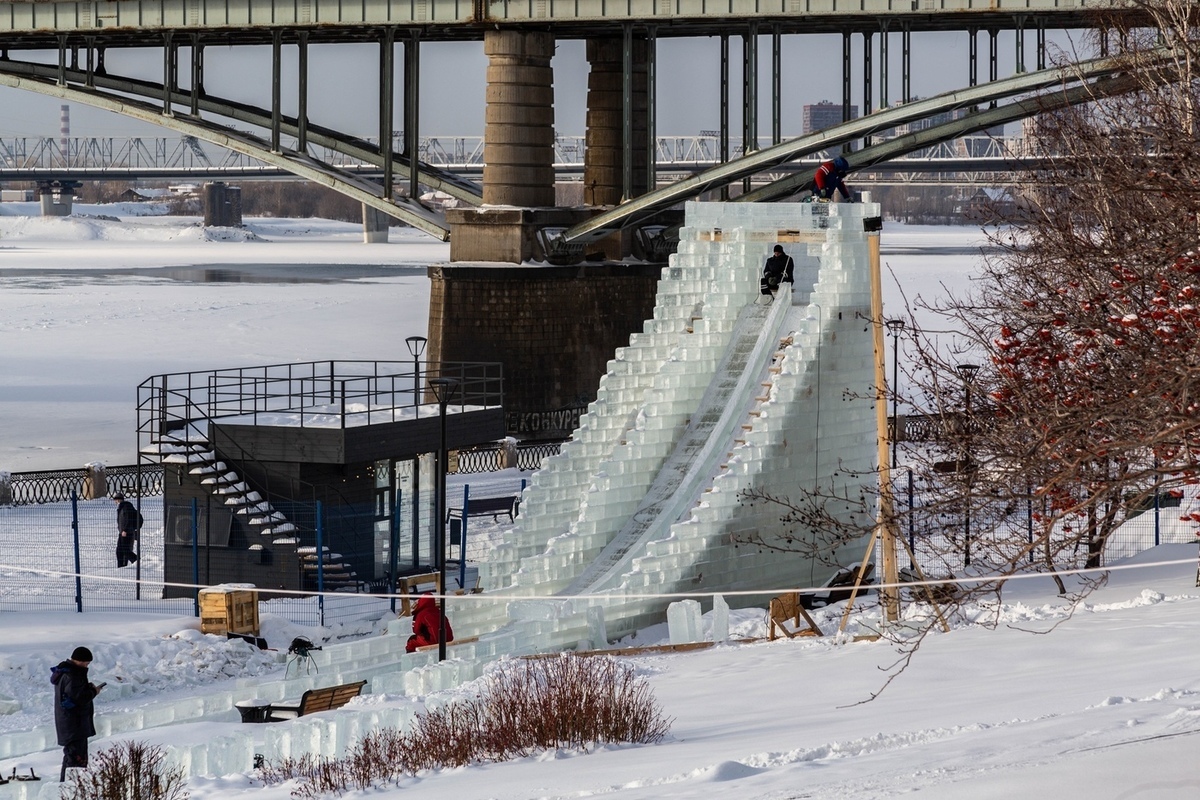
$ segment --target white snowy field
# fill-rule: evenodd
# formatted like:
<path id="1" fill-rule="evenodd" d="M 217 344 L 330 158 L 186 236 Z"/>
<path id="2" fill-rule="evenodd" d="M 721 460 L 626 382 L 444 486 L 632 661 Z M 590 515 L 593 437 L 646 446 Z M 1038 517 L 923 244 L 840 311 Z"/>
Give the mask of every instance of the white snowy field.
<path id="1" fill-rule="evenodd" d="M 1043 578 L 1008 583 L 1000 606 L 974 606 L 922 643 L 910 666 L 875 699 L 900 653 L 888 642 L 851 641 L 834 636 L 725 645 L 687 653 L 620 657 L 648 681 L 663 712 L 672 719 L 671 733 L 661 744 L 552 751 L 507 763 L 426 772 L 352 797 L 529 800 L 536 798 L 705 798 L 715 793 L 748 799 L 812 798 L 877 800 L 912 795 L 924 798 L 1013 798 L 1034 793 L 1063 799 L 1136 798 L 1171 800 L 1196 797 L 1200 787 L 1194 752 L 1200 727 L 1200 682 L 1196 669 L 1200 591 L 1194 587 L 1194 546 L 1171 545 L 1147 552 L 1112 574 L 1110 584 L 1073 611 Z M 195 619 L 131 614 L 8 613 L 0 619 L 0 706 L 20 704 L 12 719 L 46 725 L 52 713 L 48 669 L 80 643 L 94 650 L 93 679 L 128 688 L 96 700 L 99 715 L 229 688 L 239 679 L 279 676 L 285 665 L 248 645 L 199 634 Z M 168 746 L 193 746 L 239 730 L 261 738 L 264 726 L 244 726 L 233 711 L 225 721 L 174 725 L 92 742 L 92 753 L 120 738 Z M 251 773 L 194 777 L 188 787 L 194 799 L 287 800 L 294 785 L 266 787 Z M 0 775 L 31 767 L 40 775 L 54 775 L 62 754 L 53 749 L 15 759 L 0 759 Z M 445 703 L 473 692 L 469 686 L 427 697 L 364 695 L 354 705 Z M 732 612 L 734 636 L 763 636 L 763 611 L 750 609 Z M 262 632 L 271 643 L 320 632 L 298 629 L 267 613 Z M 856 607 L 850 630 L 877 625 L 877 607 L 869 599 Z M 640 632 L 635 644 L 664 642 L 665 625 Z M 840 604 L 816 616 L 825 631 L 836 630 Z M 12 796 L 16 783 L 0 787 L 0 798 Z"/>
<path id="2" fill-rule="evenodd" d="M 1194 545 L 1159 546 L 1117 566 L 1108 585 L 1073 610 L 1046 579 L 1008 582 L 1000 605 L 971 607 L 922 643 L 909 667 L 874 700 L 901 654 L 888 642 L 851 642 L 835 637 L 721 645 L 697 652 L 624 658 L 647 679 L 673 726 L 662 744 L 546 753 L 514 762 L 427 773 L 353 796 L 377 798 L 707 798 L 716 793 L 738 798 L 1009 798 L 1036 793 L 1058 798 L 1194 798 L 1200 795 L 1200 773 L 1193 753 L 1200 727 L 1200 603 Z M 329 358 L 404 359 L 404 336 L 426 333 L 428 288 L 423 267 L 447 258 L 446 246 L 394 229 L 390 245 L 361 245 L 358 226 L 318 221 L 247 220 L 253 238 L 237 232 L 203 232 L 185 218 L 136 219 L 109 208 L 85 209 L 123 219 L 31 221 L 6 215 L 7 203 L 0 210 L 0 470 L 63 468 L 98 459 L 120 464 L 134 460 L 133 399 L 137 381 L 159 372 Z M 199 634 L 197 620 L 181 615 L 7 611 L 0 615 L 0 732 L 46 725 L 51 717 L 48 669 L 83 643 L 95 652 L 94 677 L 125 688 L 98 697 L 99 714 L 228 688 L 240 680 L 282 676 L 283 664 L 249 646 Z M 982 240 L 975 230 L 907 227 L 888 223 L 883 234 L 884 262 L 909 293 L 933 296 L 945 284 L 961 288 L 977 261 L 970 250 Z M 188 786 L 194 799 L 285 800 L 293 786 L 263 787 L 250 773 L 199 777 Z M 232 719 L 150 729 L 129 737 L 167 746 L 206 742 L 238 728 L 262 736 L 262 726 L 243 726 Z M 334 632 L 298 628 L 267 610 L 262 634 L 276 647 L 300 632 L 320 639 Z M 55 776 L 61 753 L 54 749 L 0 762 L 0 776 L 20 763 Z M 762 609 L 734 611 L 734 636 L 755 637 L 765 633 Z M 849 629 L 860 632 L 877 624 L 878 609 L 870 598 L 856 606 Z M 406 704 L 414 698 L 368 694 L 356 704 Z M 899 313 L 897 286 L 885 275 L 887 314 Z M 637 645 L 662 642 L 665 625 L 639 632 Z M 836 630 L 841 605 L 817 615 L 824 630 Z M 110 529 L 91 524 L 98 553 L 109 547 Z M 472 688 L 415 701 L 441 703 Z M 16 782 L 0 787 L 0 800 L 16 795 Z M 323 283 L 339 268 L 347 280 Z M 262 282 L 222 282 L 235 275 Z M 112 742 L 94 739 L 92 752 Z"/>

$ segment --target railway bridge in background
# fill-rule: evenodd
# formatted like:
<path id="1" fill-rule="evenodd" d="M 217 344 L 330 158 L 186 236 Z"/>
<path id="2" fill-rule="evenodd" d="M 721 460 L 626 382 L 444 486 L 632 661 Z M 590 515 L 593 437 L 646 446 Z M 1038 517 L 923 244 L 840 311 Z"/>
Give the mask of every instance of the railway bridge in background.
<path id="1" fill-rule="evenodd" d="M 681 201 L 814 155 L 840 147 L 856 170 L 1046 109 L 1032 94 L 1054 88 L 1055 102 L 1077 102 L 1125 88 L 1099 37 L 1098 61 L 1071 71 L 1046 70 L 1047 32 L 1104 27 L 1102 14 L 1135 13 L 1116 0 L 358 0 L 62 0 L 54 2 L 0 1 L 0 84 L 99 107 L 208 141 L 356 198 L 376 227 L 392 216 L 451 243 L 451 264 L 430 267 L 429 359 L 504 362 L 509 415 L 577 410 L 588 404 L 608 360 L 650 314 L 660 266 L 626 260 L 651 223 Z M 721 56 L 709 79 L 721 105 L 717 165 L 664 188 L 657 186 L 657 42 L 673 37 L 717 37 Z M 441 41 L 479 41 L 488 58 L 482 183 L 421 161 L 421 45 Z M 851 108 L 853 78 L 860 75 L 862 117 L 790 142 L 782 141 L 781 114 L 786 80 L 805 80 L 805 73 L 783 75 L 783 41 L 818 34 L 841 36 L 842 110 Z M 366 45 L 378 52 L 374 94 L 361 117 L 377 121 L 374 142 L 309 118 L 309 48 Z M 589 68 L 582 207 L 555 208 L 554 42 L 585 39 Z M 970 42 L 960 91 L 921 101 L 911 97 L 913 35 L 960 31 Z M 205 52 L 269 46 L 270 74 L 262 76 L 263 94 L 253 102 L 218 96 L 205 88 Z M 162 69 L 153 75 L 117 74 L 107 57 L 131 47 L 159 52 Z M 800 169 L 741 195 L 739 201 L 769 201 L 795 194 L 811 177 L 811 169 Z M 961 119 L 879 143 L 873 137 L 884 128 L 969 108 Z M 447 193 L 469 206 L 440 213 L 419 203 L 423 187 Z M 317 156 L 322 148 L 376 167 L 372 174 L 355 173 Z M 1014 76 L 1000 78 L 1000 35 L 1012 36 Z M 734 160 L 729 142 L 739 126 L 743 141 L 767 144 Z M 892 65 L 900 69 L 901 98 L 888 96 Z M 771 68 L 760 82 L 760 48 L 769 49 Z M 771 97 L 771 114 L 759 124 L 759 98 Z M 730 86 L 741 85 L 740 115 L 730 102 Z M 285 49 L 297 68 L 285 71 Z M 452 91 L 435 101 L 458 102 Z M 730 54 L 740 40 L 741 62 Z M 705 91 L 698 73 L 694 91 Z"/>

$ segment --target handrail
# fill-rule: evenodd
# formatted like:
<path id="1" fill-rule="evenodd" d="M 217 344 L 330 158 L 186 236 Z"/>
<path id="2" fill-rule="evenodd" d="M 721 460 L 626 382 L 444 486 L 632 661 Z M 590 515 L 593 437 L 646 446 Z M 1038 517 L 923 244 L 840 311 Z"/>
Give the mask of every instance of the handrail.
<path id="1" fill-rule="evenodd" d="M 304 427 L 329 427 L 332 419 L 338 428 L 420 416 L 422 408 L 432 406 L 417 378 L 453 377 L 459 388 L 448 407 L 454 410 L 500 407 L 503 402 L 502 365 L 490 362 L 460 362 L 421 366 L 412 362 L 316 361 L 180 373 L 169 373 L 151 377 L 139 385 L 139 412 L 147 404 L 151 406 L 150 414 L 161 423 L 196 419 L 189 414 L 192 407 L 208 420 L 247 416 L 252 424 L 273 424 Z M 294 415 L 288 419 L 267 419 L 266 414 Z M 172 390 L 171 383 L 185 384 Z M 153 409 L 156 394 L 159 408 Z M 189 409 L 180 414 L 179 406 Z"/>

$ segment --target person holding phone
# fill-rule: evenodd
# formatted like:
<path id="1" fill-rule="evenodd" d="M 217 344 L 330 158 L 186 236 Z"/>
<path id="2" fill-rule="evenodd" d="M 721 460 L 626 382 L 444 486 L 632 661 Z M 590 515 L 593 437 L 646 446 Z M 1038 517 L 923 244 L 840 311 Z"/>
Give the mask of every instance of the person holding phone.
<path id="1" fill-rule="evenodd" d="M 54 687 L 54 713 L 57 743 L 63 747 L 63 759 L 59 782 L 65 782 L 67 768 L 88 768 L 88 739 L 96 733 L 94 722 L 94 699 L 105 684 L 96 685 L 88 681 L 88 670 L 93 657 L 89 648 L 79 646 L 73 651 L 70 657 L 51 669 L 51 682 Z"/>

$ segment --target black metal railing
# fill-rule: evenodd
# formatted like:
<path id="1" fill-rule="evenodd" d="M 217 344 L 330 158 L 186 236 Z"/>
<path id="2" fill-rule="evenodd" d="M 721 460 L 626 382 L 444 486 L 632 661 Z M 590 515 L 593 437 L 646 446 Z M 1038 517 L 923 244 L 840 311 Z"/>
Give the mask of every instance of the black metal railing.
<path id="1" fill-rule="evenodd" d="M 459 474 L 474 474 L 504 469 L 503 455 L 505 447 L 503 443 L 457 451 L 457 459 L 451 459 L 449 472 Z M 561 441 L 518 444 L 516 450 L 516 468 L 523 471 L 531 471 L 539 468 L 543 459 L 556 454 L 561 450 Z"/>
<path id="2" fill-rule="evenodd" d="M 156 465 L 123 465 L 119 466 L 106 466 L 103 472 L 106 484 L 102 492 L 96 492 L 97 487 L 91 485 L 97 473 L 86 468 L 11 473 L 10 479 L 11 501 L 12 505 L 21 505 L 69 501 L 74 496 L 83 497 L 93 494 L 109 496 L 118 491 L 130 496 L 160 496 L 163 492 L 163 467 Z"/>
<path id="3" fill-rule="evenodd" d="M 156 375 L 138 386 L 138 415 L 139 447 L 170 438 L 188 438 L 188 426 L 205 426 L 210 420 L 244 418 L 249 424 L 306 427 L 346 427 L 396 421 L 439 413 L 436 401 L 427 383 L 432 379 L 446 378 L 456 381 L 456 390 L 446 406 L 451 413 L 503 406 L 503 373 L 501 364 L 463 362 L 432 364 L 386 361 L 318 361 Z"/>

